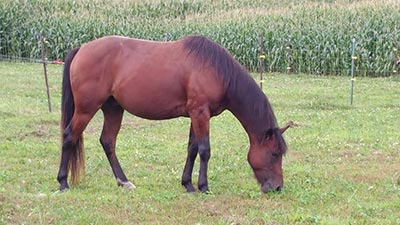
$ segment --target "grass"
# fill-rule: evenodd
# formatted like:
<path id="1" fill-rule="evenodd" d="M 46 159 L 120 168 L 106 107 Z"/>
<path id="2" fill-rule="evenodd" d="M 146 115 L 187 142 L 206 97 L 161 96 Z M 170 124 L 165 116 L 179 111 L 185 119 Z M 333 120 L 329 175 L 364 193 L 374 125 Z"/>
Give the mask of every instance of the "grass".
<path id="1" fill-rule="evenodd" d="M 189 120 L 185 118 L 163 121 L 148 121 L 126 114 L 117 144 L 117 154 L 127 175 L 138 188 L 130 192 L 116 186 L 110 167 L 98 141 L 103 115 L 97 114 L 85 132 L 86 160 L 86 175 L 80 184 L 65 193 L 59 193 L 56 178 L 59 163 L 60 145 L 59 119 L 61 78 L 62 66 L 48 65 L 49 81 L 54 112 L 48 114 L 45 88 L 41 64 L 0 62 L 0 224 L 263 224 L 400 224 L 400 172 L 399 109 L 400 83 L 398 77 L 384 78 L 358 78 L 355 83 L 354 105 L 349 104 L 349 78 L 300 75 L 267 74 L 264 89 L 272 104 L 280 125 L 291 119 L 302 125 L 284 134 L 290 150 L 284 158 L 285 187 L 282 192 L 265 194 L 260 192 L 246 159 L 248 141 L 245 132 L 235 118 L 228 111 L 212 119 L 211 126 L 212 156 L 209 167 L 209 181 L 212 194 L 187 194 L 179 183 L 184 164 L 189 124 Z"/>

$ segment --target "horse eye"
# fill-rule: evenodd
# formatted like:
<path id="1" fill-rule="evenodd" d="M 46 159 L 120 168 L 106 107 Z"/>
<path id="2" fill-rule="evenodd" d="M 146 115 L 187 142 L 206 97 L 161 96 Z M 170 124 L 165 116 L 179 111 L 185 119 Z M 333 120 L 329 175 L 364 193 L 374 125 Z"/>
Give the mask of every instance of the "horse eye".
<path id="1" fill-rule="evenodd" d="M 272 155 L 274 158 L 278 158 L 279 156 L 279 154 L 277 153 L 272 153 Z"/>

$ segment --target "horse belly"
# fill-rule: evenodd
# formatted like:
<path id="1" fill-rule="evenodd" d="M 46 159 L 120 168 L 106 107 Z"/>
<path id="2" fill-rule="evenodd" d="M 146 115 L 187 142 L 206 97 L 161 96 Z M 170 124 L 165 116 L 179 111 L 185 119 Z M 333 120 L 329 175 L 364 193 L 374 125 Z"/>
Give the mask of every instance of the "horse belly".
<path id="1" fill-rule="evenodd" d="M 148 103 L 135 103 L 135 104 L 124 107 L 128 112 L 136 116 L 147 119 L 154 120 L 161 120 L 179 117 L 182 116 L 188 116 L 188 114 L 186 110 L 186 104 L 184 103 L 177 103 L 173 105 L 169 104 L 167 105 L 160 102 L 154 102 L 154 105 L 150 107 Z M 151 99 L 149 99 L 149 102 L 151 102 Z"/>
<path id="2" fill-rule="evenodd" d="M 130 113 L 139 117 L 155 120 L 169 119 L 181 116 L 188 116 L 188 113 L 186 109 L 186 96 L 182 88 L 178 86 L 166 88 L 166 87 L 159 84 L 167 84 L 162 82 L 152 83 L 146 82 L 146 84 L 138 84 L 134 85 L 129 88 L 124 88 L 125 91 L 115 96 L 118 102 Z"/>

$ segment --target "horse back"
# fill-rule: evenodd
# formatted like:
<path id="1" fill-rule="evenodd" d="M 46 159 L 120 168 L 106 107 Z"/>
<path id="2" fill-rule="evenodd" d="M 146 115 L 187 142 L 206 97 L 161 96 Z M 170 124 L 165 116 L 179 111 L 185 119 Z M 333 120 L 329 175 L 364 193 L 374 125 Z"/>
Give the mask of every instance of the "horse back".
<path id="1" fill-rule="evenodd" d="M 180 41 L 170 42 L 158 42 L 127 38 L 115 36 L 111 36 L 95 40 L 82 46 L 71 65 L 71 85 L 77 97 L 82 96 L 82 105 L 92 105 L 99 107 L 112 95 L 119 104 L 132 114 L 149 119 L 164 119 L 190 115 L 190 110 L 200 107 L 208 108 L 213 115 L 222 111 L 220 103 L 224 97 L 221 83 L 213 70 L 198 63 L 195 58 L 189 57 Z M 92 96 L 96 92 L 96 98 L 89 98 L 83 96 Z"/>

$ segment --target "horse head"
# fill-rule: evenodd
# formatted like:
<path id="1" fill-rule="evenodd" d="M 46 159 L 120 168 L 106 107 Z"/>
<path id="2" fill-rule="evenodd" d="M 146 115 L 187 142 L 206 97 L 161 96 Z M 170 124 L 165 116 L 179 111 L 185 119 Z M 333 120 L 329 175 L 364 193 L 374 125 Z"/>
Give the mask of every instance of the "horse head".
<path id="1" fill-rule="evenodd" d="M 280 128 L 273 128 L 266 131 L 262 141 L 258 143 L 251 144 L 250 149 L 248 155 L 248 161 L 252 168 L 255 176 L 257 180 L 261 187 L 261 191 L 266 192 L 272 190 L 276 191 L 280 191 L 283 186 L 282 162 L 282 158 L 285 153 L 287 148 L 284 140 L 282 134 L 290 127 L 296 125 L 292 122 L 288 122 L 284 127 Z"/>

